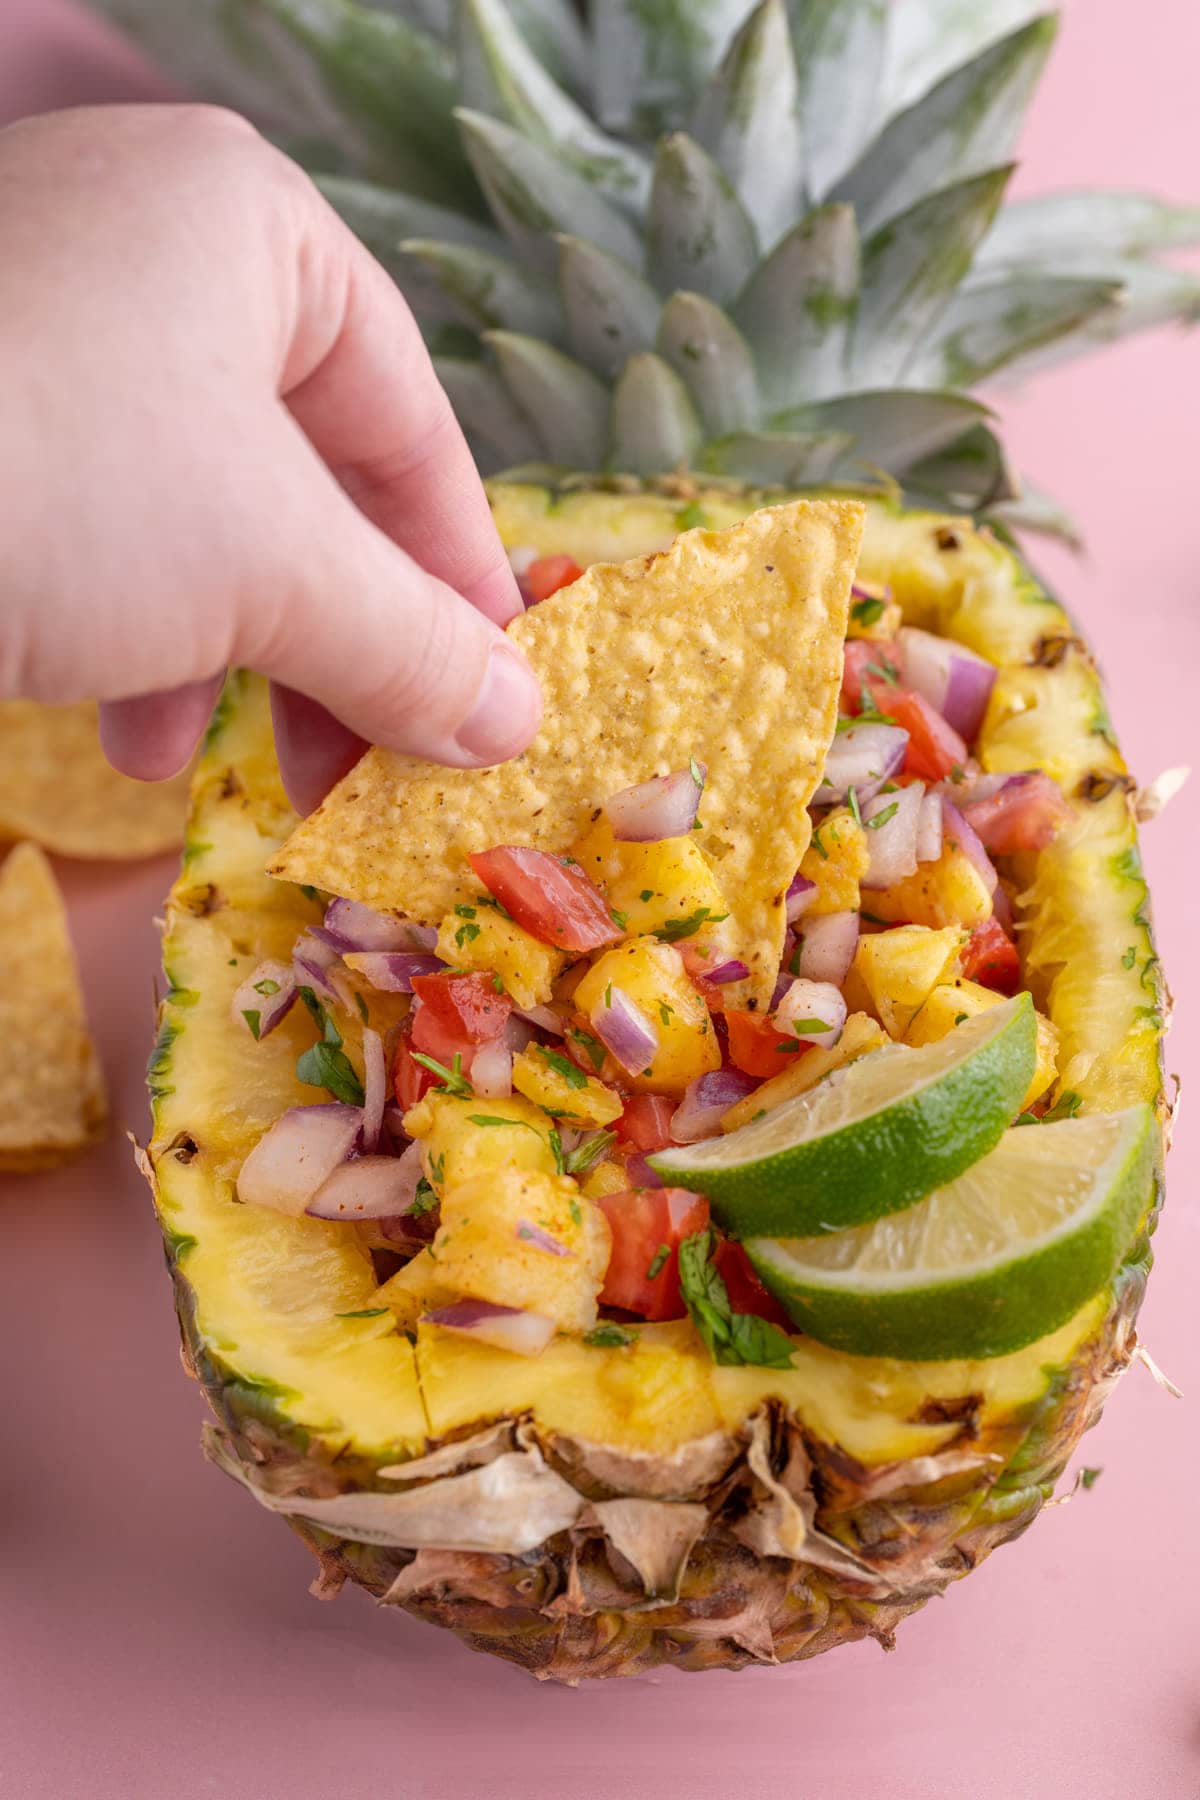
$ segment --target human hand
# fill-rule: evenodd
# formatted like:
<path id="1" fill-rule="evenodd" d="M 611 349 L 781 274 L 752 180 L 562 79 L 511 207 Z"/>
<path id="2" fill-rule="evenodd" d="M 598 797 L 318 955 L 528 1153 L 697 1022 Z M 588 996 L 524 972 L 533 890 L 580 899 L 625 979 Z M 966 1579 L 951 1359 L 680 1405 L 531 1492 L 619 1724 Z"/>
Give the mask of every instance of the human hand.
<path id="1" fill-rule="evenodd" d="M 52 701 L 99 698 L 104 749 L 119 770 L 159 780 L 183 767 L 207 721 L 226 666 L 243 664 L 272 677 L 276 735 L 285 782 L 297 805 L 308 811 L 371 741 L 456 766 L 482 766 L 519 753 L 536 729 L 541 702 L 532 673 L 500 628 L 522 608 L 479 478 L 411 315 L 389 278 L 338 219 L 301 171 L 235 115 L 207 107 L 94 108 L 29 120 L 0 133 L 0 589 L 3 595 L 0 694 Z"/>

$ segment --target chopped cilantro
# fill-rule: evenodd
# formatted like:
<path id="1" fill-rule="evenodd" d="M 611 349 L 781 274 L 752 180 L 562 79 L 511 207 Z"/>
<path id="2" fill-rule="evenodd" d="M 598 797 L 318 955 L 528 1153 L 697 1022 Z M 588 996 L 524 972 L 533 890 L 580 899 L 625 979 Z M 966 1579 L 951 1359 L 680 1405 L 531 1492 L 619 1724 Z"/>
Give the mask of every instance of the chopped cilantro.
<path id="1" fill-rule="evenodd" d="M 610 908 L 611 915 L 621 930 L 626 930 L 628 925 L 628 915 L 625 913 L 615 908 Z"/>
<path id="2" fill-rule="evenodd" d="M 573 1223 L 577 1226 L 582 1225 L 582 1213 L 577 1200 L 571 1200 L 569 1207 L 569 1213 Z"/>
<path id="3" fill-rule="evenodd" d="M 583 1342 L 590 1347 L 627 1347 L 635 1341 L 635 1334 L 626 1328 L 613 1322 L 603 1322 L 584 1335 Z"/>
<path id="4" fill-rule="evenodd" d="M 254 1039 L 258 1041 L 260 1037 L 260 1028 L 261 1012 L 256 1009 L 243 1009 L 242 1015 Z"/>
<path id="5" fill-rule="evenodd" d="M 794 1054 L 807 1047 L 794 1038 L 777 1042 L 773 1047 L 777 1053 L 786 1054 Z"/>
<path id="6" fill-rule="evenodd" d="M 1078 1113 L 1082 1105 L 1082 1096 L 1074 1090 L 1065 1090 L 1056 1102 L 1042 1116 L 1028 1111 L 1020 1114 L 1015 1122 L 1018 1126 L 1057 1122 L 1061 1120 L 1074 1118 Z"/>
<path id="7" fill-rule="evenodd" d="M 868 923 L 880 926 L 888 925 L 890 922 L 881 918 L 865 909 L 860 909 L 860 918 Z"/>
<path id="8" fill-rule="evenodd" d="M 850 608 L 851 616 L 855 622 L 865 627 L 875 624 L 883 614 L 885 607 L 884 601 L 876 598 L 867 598 L 856 601 Z"/>
<path id="9" fill-rule="evenodd" d="M 811 840 L 812 846 L 816 849 L 823 860 L 828 860 L 829 853 L 823 843 L 820 833 L 820 826 L 813 829 Z"/>
<path id="10" fill-rule="evenodd" d="M 500 900 L 490 895 L 484 895 L 477 899 L 476 906 L 492 908 L 502 917 L 511 921 L 512 915 Z"/>
<path id="11" fill-rule="evenodd" d="M 412 1216 L 419 1217 L 427 1214 L 435 1209 L 439 1204 L 437 1194 L 427 1179 L 423 1177 L 418 1182 L 413 1200 L 407 1212 Z"/>
<path id="12" fill-rule="evenodd" d="M 577 1177 L 583 1175 L 598 1161 L 604 1156 L 615 1140 L 615 1133 L 610 1130 L 605 1130 L 582 1142 L 565 1156 L 563 1173 Z"/>
<path id="13" fill-rule="evenodd" d="M 689 755 L 688 764 L 689 771 L 697 788 L 703 791 L 707 777 L 693 755 Z"/>
<path id="14" fill-rule="evenodd" d="M 955 763 L 951 768 L 949 774 L 949 779 L 953 784 L 958 785 L 964 782 L 966 778 L 966 773 L 962 765 Z"/>
<path id="15" fill-rule="evenodd" d="M 254 984 L 254 991 L 265 997 L 273 996 L 280 991 L 280 983 L 270 978 L 264 978 Z"/>
<path id="16" fill-rule="evenodd" d="M 435 1059 L 421 1052 L 411 1052 L 412 1060 L 428 1070 L 443 1082 L 448 1093 L 460 1097 L 474 1097 L 474 1089 L 462 1070 L 462 1055 L 456 1051 L 453 1058 L 453 1065 L 450 1069 Z"/>
<path id="17" fill-rule="evenodd" d="M 864 823 L 867 830 L 878 830 L 888 823 L 898 812 L 898 802 L 893 802 Z"/>
<path id="18" fill-rule="evenodd" d="M 708 527 L 710 523 L 709 515 L 698 501 L 693 500 L 675 514 L 674 523 L 677 531 Z"/>
<path id="19" fill-rule="evenodd" d="M 613 987 L 611 982 L 606 985 L 605 994 L 605 1005 L 606 1009 L 611 1009 L 612 1005 L 612 999 Z"/>
<path id="20" fill-rule="evenodd" d="M 694 1324 L 717 1364 L 791 1368 L 793 1347 L 787 1335 L 776 1326 L 754 1315 L 740 1313 L 733 1310 L 724 1282 L 712 1261 L 713 1237 L 710 1229 L 686 1238 L 678 1251 L 682 1294 Z"/>
<path id="21" fill-rule="evenodd" d="M 391 1310 L 386 1307 L 376 1307 L 336 1313 L 335 1317 L 345 1319 L 367 1319 L 385 1316 Z"/>
<path id="22" fill-rule="evenodd" d="M 369 1023 L 369 1010 L 368 1005 L 364 997 L 360 992 L 355 992 L 355 998 L 356 1004 L 361 1018 L 364 1024 Z"/>
<path id="23" fill-rule="evenodd" d="M 881 655 L 878 663 L 872 662 L 864 665 L 863 675 L 872 675 L 876 676 L 893 686 L 899 685 L 899 670 L 885 655 Z"/>
<path id="24" fill-rule="evenodd" d="M 480 933 L 480 926 L 475 922 L 465 921 L 456 928 L 454 939 L 457 947 L 462 948 L 468 943 L 479 937 Z"/>
<path id="25" fill-rule="evenodd" d="M 504 983 L 501 975 L 497 972 L 492 973 L 492 983 L 493 989 L 496 994 L 501 995 L 505 993 Z"/>
<path id="26" fill-rule="evenodd" d="M 677 942 L 693 935 L 707 922 L 718 923 L 728 918 L 728 913 L 713 914 L 710 907 L 705 906 L 697 909 L 691 914 L 681 918 L 669 920 L 654 928 L 653 933 L 659 940 L 669 944 Z"/>
<path id="27" fill-rule="evenodd" d="M 835 729 L 835 735 L 841 735 L 853 729 L 860 721 L 853 717 L 839 716 L 836 722 Z"/>
<path id="28" fill-rule="evenodd" d="M 578 1090 L 586 1087 L 588 1076 L 561 1052 L 550 1047 L 535 1043 L 532 1047 L 545 1063 L 563 1078 L 571 1089 Z"/>
<path id="29" fill-rule="evenodd" d="M 800 963 L 803 947 L 803 937 L 800 937 L 797 942 L 787 965 L 788 973 L 795 977 L 800 977 Z"/>
<path id="30" fill-rule="evenodd" d="M 859 712 L 856 718 L 851 722 L 855 724 L 870 723 L 880 723 L 890 725 L 896 724 L 896 718 L 881 711 L 868 692 L 864 689 Z"/>
<path id="31" fill-rule="evenodd" d="M 654 898 L 655 890 L 649 889 L 641 890 L 639 898 L 641 902 L 645 903 Z"/>
<path id="32" fill-rule="evenodd" d="M 857 791 L 854 786 L 850 786 L 847 791 L 847 802 L 851 815 L 858 826 L 862 828 L 864 823 L 861 812 Z"/>
<path id="33" fill-rule="evenodd" d="M 536 1132 L 536 1128 L 527 1121 L 513 1119 L 492 1115 L 468 1115 L 469 1122 L 480 1127 L 523 1127 Z"/>
<path id="34" fill-rule="evenodd" d="M 594 1069 L 598 1072 L 602 1069 L 606 1054 L 604 1046 L 590 1033 L 579 1027 L 570 1027 L 570 1035 L 584 1051 L 591 1061 Z"/>
<path id="35" fill-rule="evenodd" d="M 1137 949 L 1136 945 L 1131 945 L 1126 950 L 1121 958 L 1122 966 L 1127 970 L 1132 968 L 1136 960 L 1137 953 Z"/>
<path id="36" fill-rule="evenodd" d="M 227 966 L 233 967 L 237 966 L 238 959 L 236 956 L 228 959 Z"/>
<path id="37" fill-rule="evenodd" d="M 826 1033 L 832 1028 L 828 1023 L 816 1018 L 807 1018 L 794 1021 L 792 1025 L 792 1029 L 796 1035 L 806 1035 L 810 1033 Z"/>
<path id="38" fill-rule="evenodd" d="M 955 1018 L 954 1022 L 956 1026 L 961 1024 L 967 1020 L 969 1016 L 967 1013 L 959 1013 Z"/>
<path id="39" fill-rule="evenodd" d="M 668 1026 L 674 1014 L 674 1010 L 667 1002 L 660 1000 L 658 1006 L 660 1021 L 664 1027 Z"/>
<path id="40" fill-rule="evenodd" d="M 313 902 L 317 902 L 319 898 L 319 891 L 313 886 L 304 884 L 300 884 L 300 892 L 309 900 Z"/>
<path id="41" fill-rule="evenodd" d="M 548 1143 L 554 1157 L 556 1173 L 562 1175 L 566 1173 L 565 1161 L 561 1136 L 557 1128 L 551 1125 L 548 1134 Z M 562 1115 L 554 1112 L 551 1116 L 557 1117 Z"/>
<path id="42" fill-rule="evenodd" d="M 476 908 L 467 904 L 459 903 L 454 906 L 454 912 L 456 916 L 469 920 L 476 918 Z"/>
<path id="43" fill-rule="evenodd" d="M 440 1186 L 445 1180 L 445 1152 L 430 1157 L 430 1171 L 433 1181 Z"/>
<path id="44" fill-rule="evenodd" d="M 670 1247 L 665 1243 L 660 1243 L 646 1271 L 646 1280 L 654 1280 L 659 1275 L 669 1259 L 670 1253 Z"/>
<path id="45" fill-rule="evenodd" d="M 698 816 L 693 824 L 692 829 L 695 831 L 700 831 L 704 829 L 703 822 Z"/>
<path id="46" fill-rule="evenodd" d="M 365 1097 L 362 1083 L 344 1050 L 326 1041 L 320 1041 L 301 1054 L 296 1063 L 296 1077 L 308 1085 L 325 1088 L 338 1100 L 353 1106 L 363 1107 Z"/>

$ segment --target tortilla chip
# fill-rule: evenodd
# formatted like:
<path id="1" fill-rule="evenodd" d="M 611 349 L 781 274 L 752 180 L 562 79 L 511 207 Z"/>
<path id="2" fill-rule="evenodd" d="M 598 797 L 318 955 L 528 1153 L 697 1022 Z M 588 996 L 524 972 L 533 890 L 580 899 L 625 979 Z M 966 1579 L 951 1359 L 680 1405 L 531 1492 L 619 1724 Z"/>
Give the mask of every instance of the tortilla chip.
<path id="1" fill-rule="evenodd" d="M 636 782 L 686 766 L 690 755 L 708 768 L 698 838 L 729 906 L 738 954 L 752 972 L 747 992 L 765 1006 L 775 984 L 785 929 L 785 893 L 810 839 L 809 805 L 836 723 L 849 591 L 862 534 L 864 509 L 858 502 L 802 501 L 761 511 L 724 530 L 685 532 L 667 550 L 620 565 L 599 564 L 509 627 L 542 681 L 545 703 L 542 730 L 521 757 L 494 768 L 459 772 L 373 748 L 290 838 L 268 868 L 276 875 L 432 923 L 482 890 L 465 859 L 467 852 L 511 843 L 564 852 L 609 797 Z"/>
<path id="2" fill-rule="evenodd" d="M 100 1134 L 106 1117 L 102 1075 L 86 1026 L 83 1000 L 62 897 L 47 859 L 38 847 L 24 842 L 13 849 L 0 869 L 0 950 L 6 974 L 0 986 L 0 1040 L 5 1048 L 0 1064 L 0 1171 L 37 1170 L 68 1160 Z"/>
<path id="3" fill-rule="evenodd" d="M 28 700 L 0 701 L 0 840 L 28 839 L 59 855 L 91 859 L 140 859 L 177 846 L 182 842 L 189 780 L 187 772 L 165 782 L 145 784 L 119 774 L 108 764 L 99 745 L 96 706 L 90 702 L 53 707 Z"/>

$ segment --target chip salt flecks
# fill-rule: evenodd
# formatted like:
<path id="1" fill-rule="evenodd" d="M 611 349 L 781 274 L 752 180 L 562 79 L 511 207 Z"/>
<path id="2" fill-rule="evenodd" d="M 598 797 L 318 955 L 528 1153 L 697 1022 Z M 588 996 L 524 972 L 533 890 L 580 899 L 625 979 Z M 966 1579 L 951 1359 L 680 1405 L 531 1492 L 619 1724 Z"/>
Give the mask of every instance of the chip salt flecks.
<path id="1" fill-rule="evenodd" d="M 693 756 L 709 770 L 696 837 L 717 877 L 750 978 L 741 997 L 769 1003 L 786 930 L 784 896 L 811 836 L 808 811 L 835 728 L 849 597 L 866 511 L 859 502 L 812 500 L 765 508 L 723 531 L 688 531 L 662 552 L 620 564 L 598 564 L 509 627 L 543 684 L 544 714 L 539 734 L 521 757 L 487 770 L 451 770 L 373 748 L 283 846 L 269 867 L 272 874 L 432 923 L 482 891 L 466 853 L 515 843 L 560 853 L 576 839 L 606 799 L 636 782 L 680 768 Z"/>
<path id="2" fill-rule="evenodd" d="M 26 843 L 14 847 L 0 868 L 0 948 L 7 976 L 0 988 L 0 1034 L 7 1048 L 0 1065 L 0 1171 L 24 1171 L 49 1167 L 69 1159 L 100 1134 L 106 1115 L 102 1077 L 86 1025 L 83 1000 L 62 898 L 47 859 L 36 846 Z"/>

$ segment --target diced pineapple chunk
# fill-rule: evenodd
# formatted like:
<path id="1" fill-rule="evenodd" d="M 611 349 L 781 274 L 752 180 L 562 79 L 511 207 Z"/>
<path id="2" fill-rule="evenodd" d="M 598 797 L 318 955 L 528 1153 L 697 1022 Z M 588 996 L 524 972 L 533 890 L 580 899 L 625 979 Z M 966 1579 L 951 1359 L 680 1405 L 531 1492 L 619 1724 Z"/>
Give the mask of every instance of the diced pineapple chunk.
<path id="1" fill-rule="evenodd" d="M 436 952 L 445 961 L 460 968 L 497 972 L 517 1006 L 524 1008 L 549 1002 L 554 981 L 566 963 L 564 952 L 539 940 L 491 905 L 482 900 L 455 913 L 448 914 L 439 927 Z"/>
<path id="2" fill-rule="evenodd" d="M 796 1059 L 789 1068 L 772 1077 L 729 1109 L 721 1118 L 722 1132 L 733 1131 L 814 1086 L 832 1071 L 857 1058 L 888 1043 L 888 1037 L 875 1021 L 862 1012 L 855 1012 L 848 1017 L 837 1046 L 827 1050 L 816 1048 L 807 1051 Z"/>
<path id="3" fill-rule="evenodd" d="M 626 1191 L 630 1185 L 628 1173 L 621 1164 L 604 1158 L 594 1165 L 583 1178 L 581 1185 L 583 1194 L 592 1201 L 607 1195 Z"/>
<path id="4" fill-rule="evenodd" d="M 1003 996 L 974 982 L 961 978 L 935 987 L 909 1024 L 904 1034 L 904 1041 L 915 1048 L 938 1041 L 957 1025 L 980 1012 L 1003 1002 Z"/>
<path id="5" fill-rule="evenodd" d="M 399 1329 L 408 1332 L 415 1331 L 420 1317 L 430 1311 L 453 1302 L 459 1295 L 445 1283 L 429 1250 L 425 1249 L 379 1287 L 377 1298 L 393 1310 Z"/>
<path id="6" fill-rule="evenodd" d="M 422 1160 L 428 1180 L 441 1195 L 476 1175 L 505 1168 L 554 1173 L 558 1164 L 549 1136 L 554 1124 L 539 1107 L 519 1095 L 504 1099 L 462 1098 L 431 1090 L 404 1115 L 404 1128 L 410 1136 L 422 1142 Z M 491 1120 L 490 1124 L 478 1124 L 479 1119 Z M 511 1121 L 511 1125 L 497 1124 L 498 1120 Z"/>
<path id="7" fill-rule="evenodd" d="M 571 850 L 591 879 L 604 889 L 611 907 L 626 920 L 630 936 L 648 935 L 660 929 L 698 920 L 695 933 L 718 949 L 731 950 L 732 939 L 726 919 L 727 908 L 718 883 L 695 837 L 677 837 L 646 843 L 617 842 L 607 819 L 602 814 Z"/>
<path id="8" fill-rule="evenodd" d="M 870 995 L 876 1015 L 893 1038 L 901 1038 L 933 990 L 953 973 L 967 933 L 952 927 L 936 930 L 912 923 L 861 937 L 853 964 Z"/>
<path id="9" fill-rule="evenodd" d="M 914 875 L 888 889 L 870 892 L 866 909 L 880 920 L 910 922 L 935 929 L 955 925 L 969 929 L 991 917 L 993 909 L 991 895 L 978 871 L 961 849 L 948 847 L 936 862 L 920 865 Z"/>
<path id="10" fill-rule="evenodd" d="M 605 1083 L 586 1075 L 560 1051 L 531 1043 L 513 1059 L 512 1081 L 515 1089 L 546 1112 L 576 1125 L 604 1126 L 618 1118 L 624 1109 L 622 1098 Z"/>
<path id="11" fill-rule="evenodd" d="M 876 615 L 872 600 L 852 600 L 847 627 L 847 637 L 877 641 L 893 639 L 904 621 L 903 610 L 897 602 L 881 597 L 878 603 L 881 608 Z"/>
<path id="12" fill-rule="evenodd" d="M 938 1041 L 958 1025 L 982 1011 L 1003 1003 L 1005 996 L 971 981 L 960 978 L 935 988 L 911 1022 L 905 1034 L 905 1042 L 915 1047 Z M 1059 1038 L 1056 1026 L 1039 1011 L 1036 1015 L 1036 1061 L 1033 1079 L 1021 1103 L 1021 1110 L 1027 1109 L 1048 1090 L 1056 1078 Z"/>
<path id="13" fill-rule="evenodd" d="M 441 1225 L 431 1250 L 440 1281 L 461 1296 L 537 1312 L 553 1319 L 562 1330 L 585 1332 L 596 1322 L 598 1297 L 611 1251 L 611 1236 L 606 1217 L 569 1177 L 509 1167 L 472 1177 L 446 1193 L 441 1204 Z"/>
<path id="14" fill-rule="evenodd" d="M 678 950 L 651 937 L 640 937 L 601 954 L 577 989 L 574 1003 L 584 1015 L 592 1015 L 604 1008 L 609 988 L 618 989 L 639 1007 L 659 1039 L 648 1067 L 628 1073 L 629 1085 L 638 1090 L 680 1094 L 694 1078 L 721 1066 L 721 1054 L 707 1006 L 688 977 Z"/>
<path id="15" fill-rule="evenodd" d="M 801 862 L 799 873 L 816 884 L 817 893 L 807 910 L 807 916 L 817 916 L 844 911 L 858 911 L 860 906 L 860 880 L 867 870 L 870 858 L 865 832 L 847 808 L 837 808 L 829 814 L 814 832 L 812 841 Z"/>

